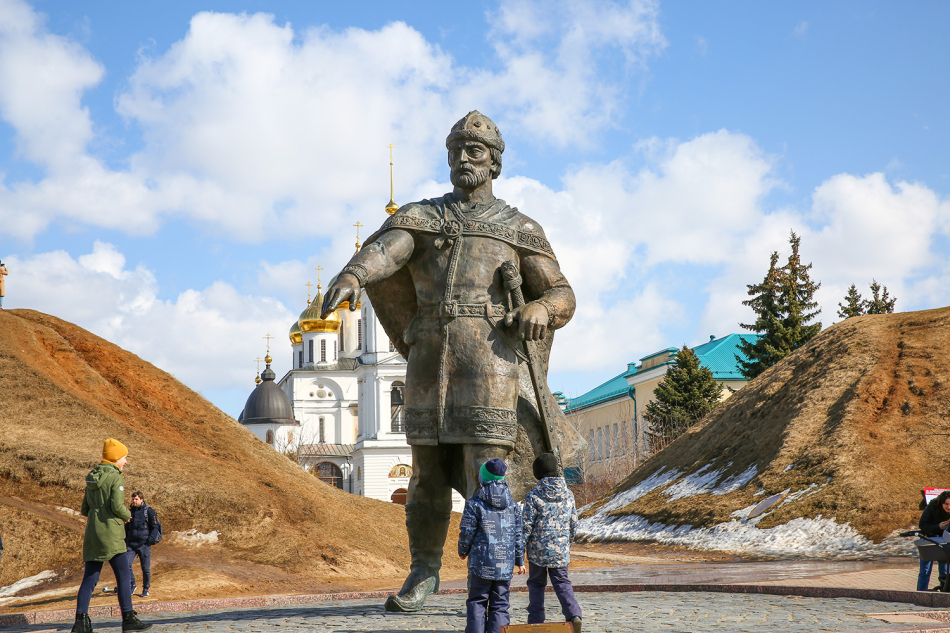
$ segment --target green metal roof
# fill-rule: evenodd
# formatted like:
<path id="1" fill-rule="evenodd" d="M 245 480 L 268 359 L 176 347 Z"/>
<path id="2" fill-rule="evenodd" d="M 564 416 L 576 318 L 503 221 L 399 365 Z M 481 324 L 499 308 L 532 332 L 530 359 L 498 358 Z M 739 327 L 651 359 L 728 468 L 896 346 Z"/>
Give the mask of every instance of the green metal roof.
<path id="1" fill-rule="evenodd" d="M 626 380 L 626 372 L 611 379 L 588 392 L 576 398 L 567 399 L 567 412 L 618 399 L 622 397 L 629 398 L 628 392 L 630 387 Z"/>
<path id="2" fill-rule="evenodd" d="M 727 336 L 704 343 L 693 348 L 701 364 L 711 370 L 715 379 L 722 381 L 737 381 L 745 379 L 739 371 L 736 356 L 747 359 L 739 350 L 740 341 L 754 342 L 758 335 L 754 334 L 729 334 Z M 641 358 L 641 365 L 630 363 L 626 371 L 576 398 L 566 399 L 566 412 L 572 412 L 599 404 L 629 397 L 630 386 L 627 382 L 627 377 L 635 375 L 641 371 L 642 361 L 652 358 L 662 353 L 671 353 L 672 359 L 668 362 L 651 367 L 647 371 L 668 365 L 674 362 L 676 348 L 668 348 Z"/>
<path id="3" fill-rule="evenodd" d="M 753 334 L 737 334 L 733 333 L 721 338 L 713 340 L 693 348 L 702 365 L 709 368 L 712 372 L 715 379 L 723 381 L 732 380 L 746 380 L 739 370 L 736 355 L 744 360 L 748 360 L 746 356 L 742 354 L 739 348 L 740 341 L 745 341 L 753 344 L 759 335 Z"/>

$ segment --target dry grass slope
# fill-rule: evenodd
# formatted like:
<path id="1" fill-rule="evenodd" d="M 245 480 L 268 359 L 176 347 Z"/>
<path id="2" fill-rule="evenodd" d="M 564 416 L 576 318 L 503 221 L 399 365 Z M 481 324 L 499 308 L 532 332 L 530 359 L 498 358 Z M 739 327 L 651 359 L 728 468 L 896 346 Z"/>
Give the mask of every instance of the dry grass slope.
<path id="1" fill-rule="evenodd" d="M 794 492 L 815 484 L 821 490 L 778 509 L 759 524 L 760 528 L 782 524 L 794 518 L 821 516 L 848 523 L 876 542 L 896 529 L 917 523 L 921 487 L 950 485 L 950 388 L 950 307 L 927 311 L 851 318 L 832 326 L 795 353 L 757 378 L 712 412 L 705 421 L 638 468 L 599 503 L 645 479 L 663 466 L 691 474 L 708 464 L 733 476 L 754 465 L 759 473 L 744 487 L 725 495 L 704 494 L 670 502 L 659 488 L 621 509 L 615 514 L 636 514 L 662 523 L 709 525 L 729 520 L 729 513 L 766 497 L 753 495 L 762 488 L 767 496 L 789 489 Z"/>
<path id="2" fill-rule="evenodd" d="M 200 532 L 220 531 L 220 545 L 193 550 L 164 542 L 155 553 L 167 571 L 198 570 L 228 578 L 226 585 L 248 589 L 248 578 L 272 578 L 298 590 L 404 574 L 409 566 L 403 507 L 351 495 L 325 485 L 255 438 L 250 432 L 168 374 L 112 344 L 60 319 L 30 310 L 0 311 L 0 498 L 0 528 L 6 548 L 0 574 L 0 586 L 47 569 L 69 569 L 73 581 L 81 565 L 81 520 L 54 508 L 61 506 L 79 510 L 87 471 L 97 463 L 104 438 L 115 437 L 130 447 L 130 462 L 126 470 L 127 490 L 145 490 L 149 503 L 160 511 L 165 533 L 194 529 Z M 186 598 L 202 595 L 183 589 Z M 459 566 L 446 557 L 450 570 Z"/>

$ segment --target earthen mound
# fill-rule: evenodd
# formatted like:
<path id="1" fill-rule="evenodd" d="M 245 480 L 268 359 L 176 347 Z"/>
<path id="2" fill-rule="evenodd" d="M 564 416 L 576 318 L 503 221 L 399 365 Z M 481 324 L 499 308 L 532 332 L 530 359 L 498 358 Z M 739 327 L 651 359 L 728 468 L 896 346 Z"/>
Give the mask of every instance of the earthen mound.
<path id="1" fill-rule="evenodd" d="M 641 527 L 653 524 L 652 532 L 659 533 L 661 526 L 691 526 L 702 529 L 729 523 L 737 541 L 750 536 L 740 524 L 754 517 L 757 530 L 792 525 L 807 526 L 803 520 L 832 520 L 876 544 L 896 530 L 917 526 L 922 487 L 950 487 L 950 307 L 926 311 L 850 318 L 831 327 L 726 400 L 701 423 L 637 468 L 626 480 L 584 513 L 598 522 L 601 538 L 612 531 L 602 526 L 619 517 L 642 517 Z M 722 536 L 722 528 L 702 533 L 709 538 Z M 639 528 L 628 534 L 650 532 Z"/>
<path id="2" fill-rule="evenodd" d="M 153 550 L 153 585 L 162 600 L 216 595 L 314 591 L 340 586 L 394 585 L 408 570 L 408 547 L 402 506 L 355 496 L 326 485 L 253 436 L 248 430 L 171 376 L 134 355 L 68 322 L 30 310 L 0 310 L 0 531 L 5 547 L 0 574 L 0 587 L 49 569 L 71 582 L 79 583 L 83 519 L 77 515 L 83 495 L 85 475 L 98 461 L 104 438 L 115 437 L 131 448 L 126 490 L 145 490 L 147 502 L 159 511 L 166 539 Z M 454 557 L 445 556 L 448 571 L 461 566 Z"/>

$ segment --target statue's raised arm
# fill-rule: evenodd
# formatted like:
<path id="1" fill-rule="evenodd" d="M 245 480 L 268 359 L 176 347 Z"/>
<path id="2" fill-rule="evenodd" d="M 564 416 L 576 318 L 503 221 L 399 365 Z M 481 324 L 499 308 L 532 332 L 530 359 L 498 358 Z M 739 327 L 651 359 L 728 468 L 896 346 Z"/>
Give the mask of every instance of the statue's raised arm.
<path id="1" fill-rule="evenodd" d="M 369 283 L 376 282 L 388 278 L 402 268 L 412 255 L 413 249 L 413 236 L 405 231 L 394 230 L 385 233 L 357 253 L 344 268 L 333 283 L 328 288 L 322 308 L 322 319 L 345 301 L 349 301 L 350 310 L 356 310 L 357 302 L 361 289 Z"/>

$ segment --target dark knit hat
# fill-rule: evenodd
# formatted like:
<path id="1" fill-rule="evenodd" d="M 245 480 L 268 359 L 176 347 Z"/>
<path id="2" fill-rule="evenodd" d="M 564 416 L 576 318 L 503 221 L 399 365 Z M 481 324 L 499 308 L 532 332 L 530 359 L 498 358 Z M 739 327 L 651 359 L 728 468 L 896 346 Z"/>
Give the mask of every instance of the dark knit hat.
<path id="1" fill-rule="evenodd" d="M 483 483 L 487 483 L 491 481 L 495 481 L 503 479 L 508 467 L 501 459 L 493 458 L 482 465 L 480 469 L 480 477 Z"/>
<path id="2" fill-rule="evenodd" d="M 552 453 L 542 453 L 533 461 L 533 473 L 536 479 L 540 480 L 546 477 L 558 477 L 558 464 L 556 456 Z"/>

